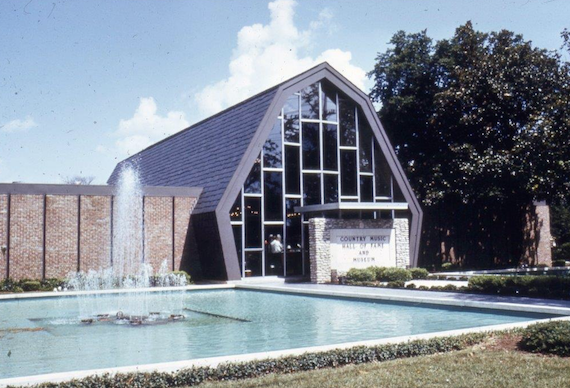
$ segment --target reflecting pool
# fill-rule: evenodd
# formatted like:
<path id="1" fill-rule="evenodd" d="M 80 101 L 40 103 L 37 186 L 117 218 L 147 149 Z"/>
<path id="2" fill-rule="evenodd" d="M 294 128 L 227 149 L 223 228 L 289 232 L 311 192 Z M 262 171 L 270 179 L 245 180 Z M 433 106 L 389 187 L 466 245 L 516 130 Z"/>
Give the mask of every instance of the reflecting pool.
<path id="1" fill-rule="evenodd" d="M 127 296 L 123 294 L 0 301 L 0 378 L 79 370 L 174 361 L 351 342 L 498 324 L 519 322 L 551 317 L 544 314 L 539 314 L 372 301 L 342 299 L 230 289 L 226 290 L 155 292 L 146 294 L 148 311 L 162 318 L 153 323 L 151 318 L 147 324 L 134 324 L 115 319 L 98 319 L 96 315 L 112 317 Z M 91 323 L 82 322 L 81 306 L 86 303 L 85 297 L 96 314 Z M 183 316 L 183 319 L 170 319 L 172 315 Z"/>

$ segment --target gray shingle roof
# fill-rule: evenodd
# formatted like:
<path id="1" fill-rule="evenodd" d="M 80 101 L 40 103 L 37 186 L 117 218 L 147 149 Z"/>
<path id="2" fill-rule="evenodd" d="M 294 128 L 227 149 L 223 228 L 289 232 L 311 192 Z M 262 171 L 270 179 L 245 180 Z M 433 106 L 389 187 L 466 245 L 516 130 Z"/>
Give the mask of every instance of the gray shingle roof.
<path id="1" fill-rule="evenodd" d="M 124 164 L 133 163 L 138 166 L 143 186 L 175 186 L 200 187 L 204 188 L 195 210 L 201 212 L 214 211 L 226 188 L 272 101 L 278 88 L 276 86 L 246 100 L 171 136 L 155 144 L 119 163 L 108 180 L 108 184 L 114 184 L 118 177 L 118 173 Z"/>

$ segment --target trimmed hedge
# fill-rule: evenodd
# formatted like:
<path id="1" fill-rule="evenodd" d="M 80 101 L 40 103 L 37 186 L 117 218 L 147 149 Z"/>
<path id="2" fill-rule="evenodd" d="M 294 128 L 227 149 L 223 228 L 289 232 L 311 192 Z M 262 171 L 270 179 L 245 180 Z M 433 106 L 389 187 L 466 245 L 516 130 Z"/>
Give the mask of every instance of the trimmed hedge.
<path id="1" fill-rule="evenodd" d="M 453 271 L 458 269 L 460 267 L 454 263 L 446 262 L 441 265 L 441 270 L 444 271 Z"/>
<path id="2" fill-rule="evenodd" d="M 382 274 L 382 278 L 376 279 L 383 282 L 404 282 L 412 280 L 412 275 L 408 270 L 401 268 L 385 268 Z"/>
<path id="3" fill-rule="evenodd" d="M 420 268 L 415 268 L 410 270 L 401 268 L 389 267 L 382 267 L 373 266 L 362 269 L 351 268 L 347 273 L 346 278 L 348 283 L 352 284 L 360 282 L 372 282 L 376 281 L 381 282 L 405 282 L 414 279 L 423 279 L 427 278 L 429 274 L 427 270 Z"/>
<path id="4" fill-rule="evenodd" d="M 66 282 L 64 279 L 53 278 L 41 280 L 34 280 L 28 279 L 16 280 L 9 278 L 0 281 L 0 292 L 13 292 L 36 291 L 51 291 L 55 288 L 60 287 L 64 287 Z"/>
<path id="5" fill-rule="evenodd" d="M 187 286 L 193 283 L 190 275 L 185 271 L 181 270 L 176 270 L 178 271 L 174 271 L 170 272 L 171 274 L 180 276 L 184 276 L 186 279 Z"/>
<path id="6" fill-rule="evenodd" d="M 423 279 L 427 279 L 429 275 L 429 272 L 424 268 L 413 268 L 409 270 L 409 271 L 412 277 L 412 279 L 416 280 Z"/>
<path id="7" fill-rule="evenodd" d="M 61 287 L 67 287 L 67 281 L 64 279 L 54 278 L 50 278 L 42 280 L 26 279 L 16 280 L 9 278 L 0 280 L 0 292 L 9 292 L 52 291 L 56 288 Z M 193 284 L 190 275 L 184 271 L 174 271 L 170 274 L 181 275 L 186 278 L 187 284 Z M 151 287 L 158 286 L 158 276 L 151 277 Z"/>
<path id="8" fill-rule="evenodd" d="M 390 344 L 368 347 L 356 347 L 316 353 L 307 353 L 297 356 L 290 356 L 276 359 L 258 360 L 242 363 L 230 363 L 222 364 L 214 368 L 208 367 L 195 367 L 171 373 L 160 372 L 146 373 L 136 373 L 94 376 L 62 383 L 47 383 L 36 385 L 37 388 L 86 388 L 90 387 L 111 388 L 143 387 L 154 388 L 189 386 L 194 386 L 207 381 L 234 381 L 263 376 L 272 373 L 283 374 L 344 366 L 344 365 L 386 361 L 464 349 L 480 343 L 488 336 L 484 333 L 475 333 L 458 336 L 437 338 L 426 340 L 419 340 L 397 344 Z"/>
<path id="9" fill-rule="evenodd" d="M 31 281 L 25 281 L 21 283 L 21 286 L 24 291 L 38 291 L 41 289 L 41 285 L 39 281 L 33 281 L 29 280 Z"/>
<path id="10" fill-rule="evenodd" d="M 554 354 L 559 356 L 570 357 L 570 321 L 555 321 L 553 322 L 539 323 L 528 327 L 523 331 L 522 338 L 519 344 L 520 349 L 531 352 L 538 353 Z"/>
<path id="11" fill-rule="evenodd" d="M 376 275 L 375 271 L 371 268 L 360 269 L 354 268 L 350 269 L 347 273 L 346 277 L 347 281 L 351 283 L 362 282 L 372 282 L 376 280 Z"/>
<path id="12" fill-rule="evenodd" d="M 384 287 L 392 288 L 402 288 L 438 291 L 457 291 L 501 295 L 524 296 L 554 299 L 565 299 L 570 300 L 570 277 L 550 276 L 533 276 L 529 275 L 519 276 L 480 275 L 471 277 L 467 287 L 458 287 L 452 284 L 441 286 L 434 286 L 406 287 L 404 283 L 412 278 L 411 271 L 397 268 L 385 268 L 372 267 L 364 269 L 351 269 L 346 278 L 346 283 L 351 285 L 383 287 L 378 281 L 388 282 Z M 434 276 L 429 278 L 447 280 L 448 276 Z M 382 279 L 374 279 L 374 273 L 382 273 Z M 467 280 L 464 276 L 459 280 Z"/>
<path id="13" fill-rule="evenodd" d="M 570 277 L 546 276 L 488 276 L 475 276 L 470 278 L 468 287 L 470 291 L 492 294 L 528 296 L 534 297 L 570 299 Z"/>

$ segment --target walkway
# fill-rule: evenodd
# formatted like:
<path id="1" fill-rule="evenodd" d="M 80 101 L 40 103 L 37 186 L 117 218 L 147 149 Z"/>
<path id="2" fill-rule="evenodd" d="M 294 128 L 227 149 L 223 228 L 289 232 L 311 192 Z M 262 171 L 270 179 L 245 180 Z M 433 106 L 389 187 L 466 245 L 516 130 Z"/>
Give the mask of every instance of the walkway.
<path id="1" fill-rule="evenodd" d="M 416 303 L 420 303 L 494 309 L 507 310 L 513 310 L 570 316 L 570 301 L 530 298 L 526 297 L 500 296 L 451 292 L 428 291 L 351 286 L 326 284 L 267 282 L 259 283 L 249 282 L 245 283 L 235 282 L 236 288 L 295 293 L 324 296 L 353 297 L 369 299 Z"/>

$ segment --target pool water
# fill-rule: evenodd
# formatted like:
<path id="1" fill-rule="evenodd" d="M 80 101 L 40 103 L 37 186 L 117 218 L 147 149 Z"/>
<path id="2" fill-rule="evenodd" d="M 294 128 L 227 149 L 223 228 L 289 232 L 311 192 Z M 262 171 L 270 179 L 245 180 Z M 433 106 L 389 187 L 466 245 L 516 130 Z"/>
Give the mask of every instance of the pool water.
<path id="1" fill-rule="evenodd" d="M 133 326 L 99 321 L 89 325 L 80 323 L 79 317 L 85 315 L 86 306 L 91 306 L 92 313 L 114 313 L 124 294 L 0 301 L 0 378 L 80 370 L 174 361 L 351 342 L 531 320 L 552 317 L 542 314 L 448 307 L 432 305 L 416 305 L 374 301 L 342 299 L 241 290 L 210 290 L 185 292 L 157 292 L 146 294 L 149 311 L 185 314 L 184 320 L 164 324 Z"/>

